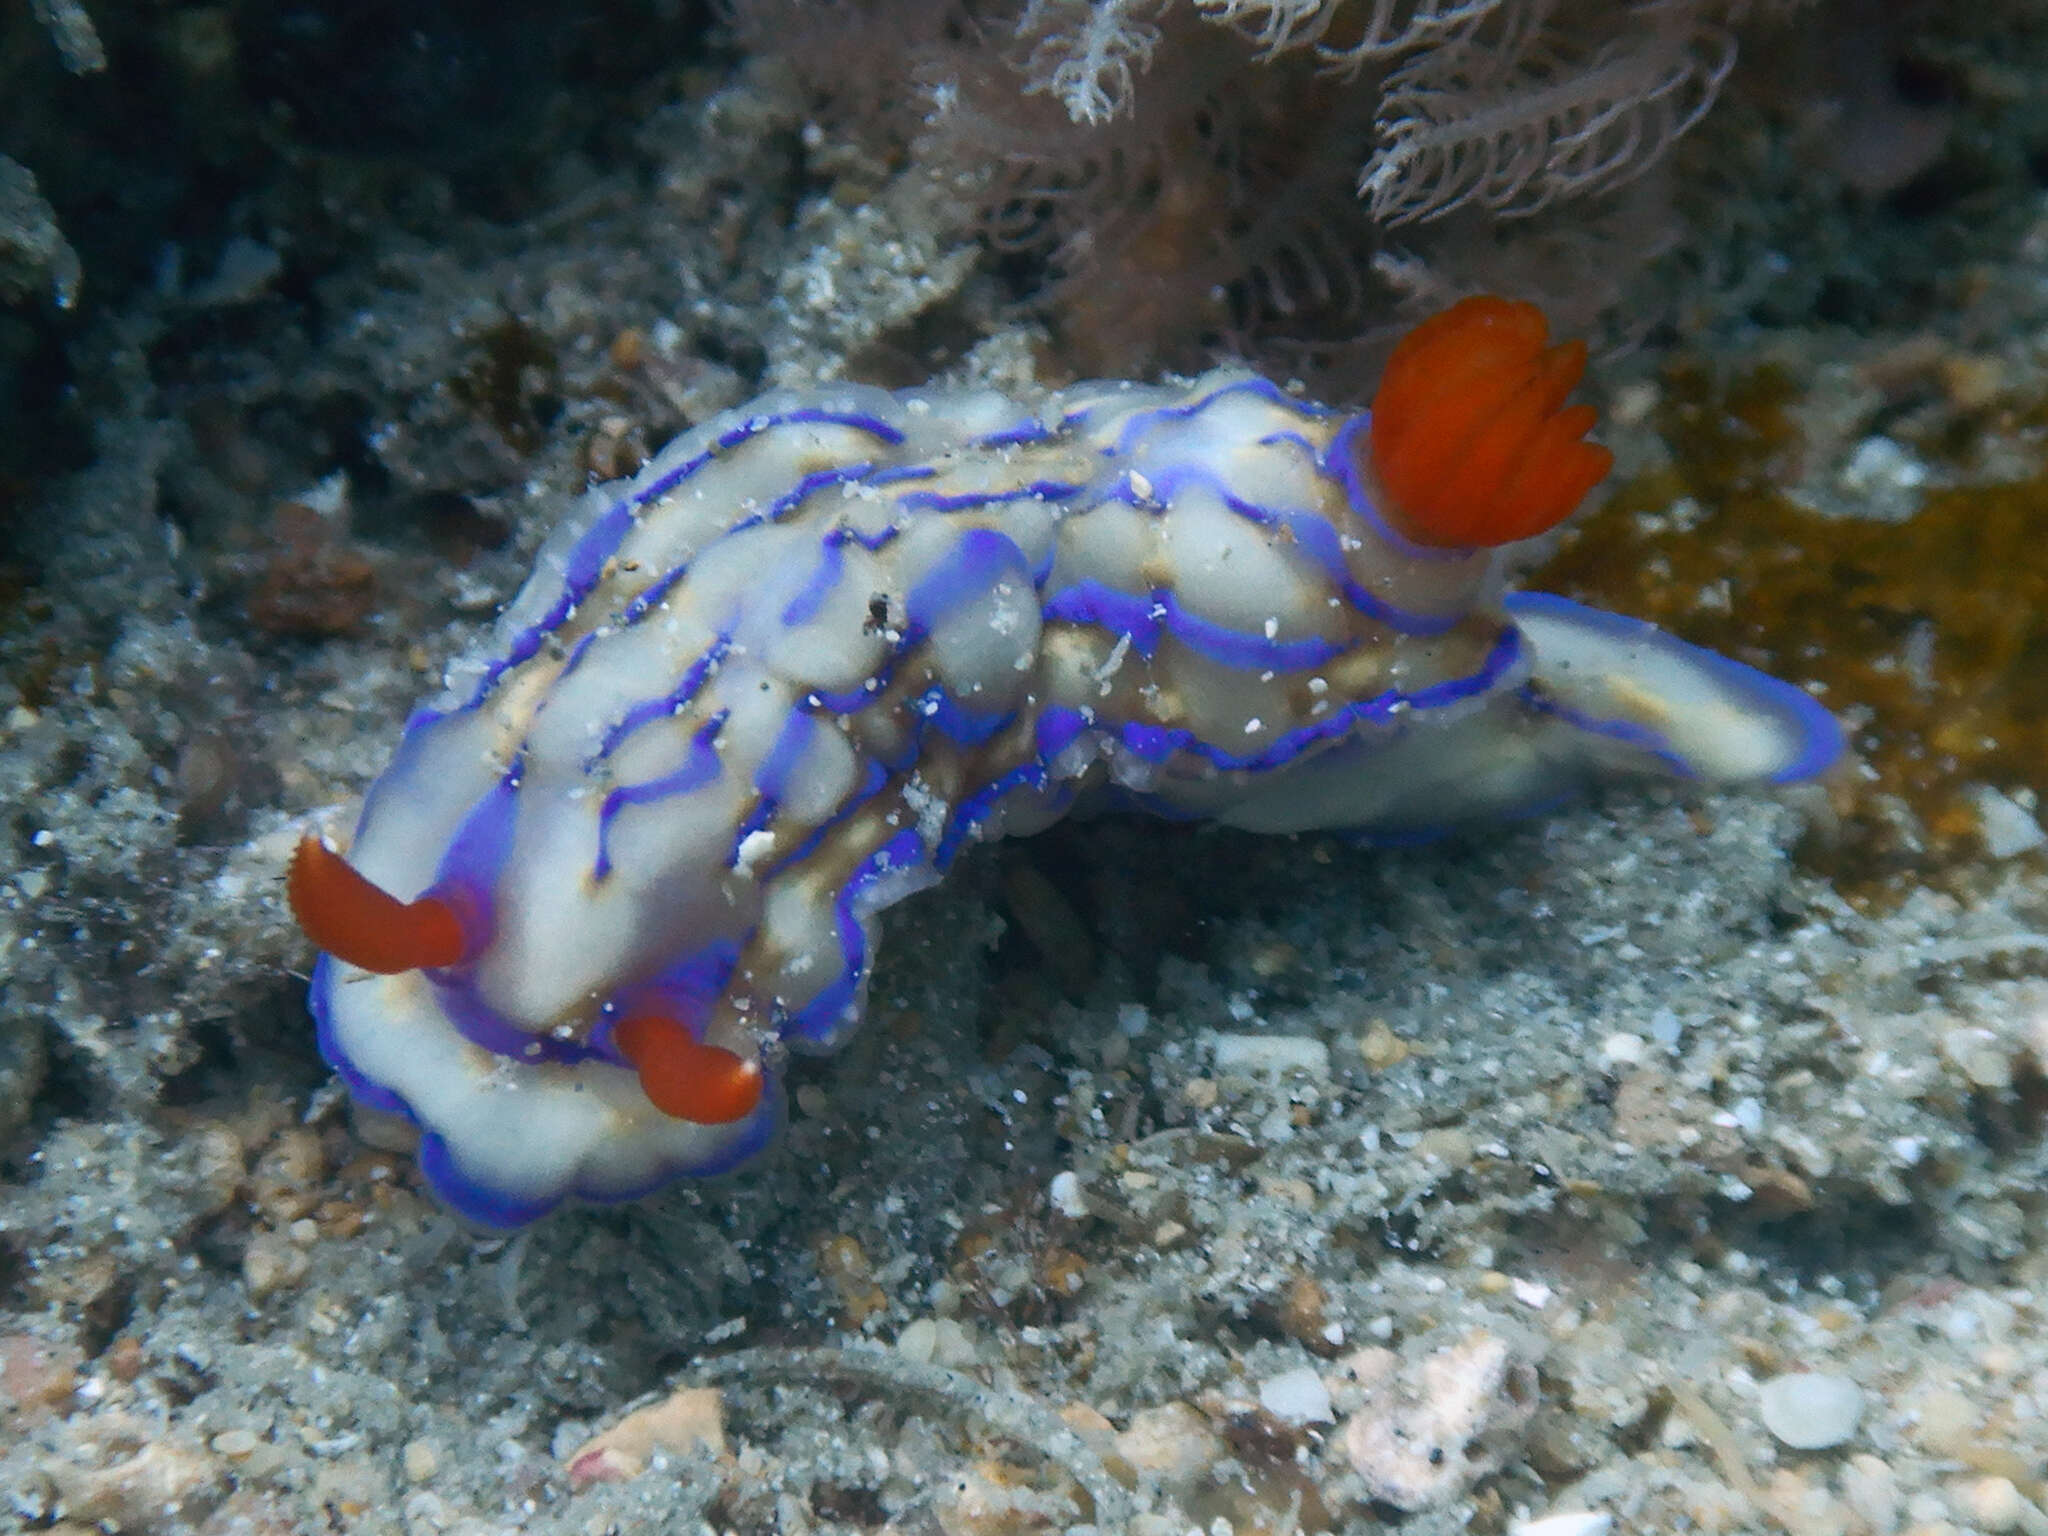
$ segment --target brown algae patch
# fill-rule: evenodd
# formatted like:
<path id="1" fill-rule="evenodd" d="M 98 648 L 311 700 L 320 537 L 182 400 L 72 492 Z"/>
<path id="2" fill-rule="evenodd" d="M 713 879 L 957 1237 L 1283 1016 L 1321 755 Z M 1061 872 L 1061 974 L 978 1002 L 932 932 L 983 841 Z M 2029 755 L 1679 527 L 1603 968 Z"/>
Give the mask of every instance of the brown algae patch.
<path id="1" fill-rule="evenodd" d="M 1790 411 L 1798 390 L 1784 370 L 1771 365 L 1723 382 L 1697 362 L 1680 361 L 1665 372 L 1658 416 L 1673 462 L 1623 484 L 1530 583 L 1652 620 L 1687 639 L 1807 684 L 1847 722 L 1859 761 L 1831 784 L 1841 826 L 1803 851 L 1807 861 L 1858 902 L 1896 895 L 1920 879 L 1954 880 L 1984 856 L 1979 787 L 2048 793 L 2048 501 L 2048 470 L 2015 482 L 1928 491 L 1919 512 L 1901 524 L 1825 517 L 1802 506 L 1781 488 L 1795 476 L 1803 443 Z"/>

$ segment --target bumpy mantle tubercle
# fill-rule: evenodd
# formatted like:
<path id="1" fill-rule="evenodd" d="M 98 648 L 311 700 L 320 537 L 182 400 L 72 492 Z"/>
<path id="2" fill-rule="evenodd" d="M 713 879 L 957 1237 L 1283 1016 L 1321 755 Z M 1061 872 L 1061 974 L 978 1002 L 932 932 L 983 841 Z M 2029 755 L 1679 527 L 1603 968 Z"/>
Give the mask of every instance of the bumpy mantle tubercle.
<path id="1" fill-rule="evenodd" d="M 424 1171 L 451 1206 L 482 1223 L 516 1226 L 570 1198 L 615 1201 L 744 1160 L 774 1132 L 784 1051 L 830 1048 L 859 1020 L 879 910 L 939 878 L 970 842 L 1038 830 L 1083 803 L 1274 832 L 1327 828 L 1400 839 L 1546 804 L 1601 773 L 1648 772 L 1720 783 L 1787 782 L 1820 773 L 1841 749 L 1835 721 L 1801 691 L 1640 624 L 1540 594 L 1499 594 L 1493 547 L 1540 533 L 1565 517 L 1609 466 L 1586 408 L 1564 406 L 1584 364 L 1583 346 L 1552 346 L 1531 306 L 1474 298 L 1416 329 L 1395 353 L 1372 412 L 1348 415 L 1296 399 L 1250 373 L 1220 369 L 1184 385 L 1084 384 L 1027 407 L 990 391 L 779 391 L 691 430 L 627 482 L 595 489 L 564 519 L 484 651 L 451 667 L 445 693 L 411 719 L 343 854 L 309 839 L 287 882 L 294 912 L 322 950 L 310 993 L 322 1049 L 363 1107 L 412 1122 Z"/>

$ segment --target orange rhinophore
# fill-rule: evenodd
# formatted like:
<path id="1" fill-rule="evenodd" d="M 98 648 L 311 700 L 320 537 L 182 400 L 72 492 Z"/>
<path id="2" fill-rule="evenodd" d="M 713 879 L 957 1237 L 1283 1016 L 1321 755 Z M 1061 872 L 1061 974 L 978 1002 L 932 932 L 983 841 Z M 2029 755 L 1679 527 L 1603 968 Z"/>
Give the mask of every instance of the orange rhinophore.
<path id="1" fill-rule="evenodd" d="M 1389 524 L 1417 544 L 1444 547 L 1494 547 L 1541 534 L 1564 520 L 1612 465 L 1609 450 L 1581 440 L 1597 419 L 1592 407 L 1562 404 L 1583 373 L 1587 352 L 1581 339 L 1549 346 L 1547 324 L 1535 305 L 1476 295 L 1417 326 L 1394 348 L 1370 412 L 1370 466 Z"/>
<path id="2" fill-rule="evenodd" d="M 298 844 L 287 873 L 287 899 L 300 926 L 317 947 L 362 970 L 389 975 L 417 969 L 450 967 L 465 959 L 470 943 L 452 903 L 430 895 L 405 903 L 373 883 L 318 838 L 308 835 Z"/>
<path id="3" fill-rule="evenodd" d="M 681 1023 L 659 1014 L 637 1013 L 620 1020 L 613 1031 L 613 1042 L 638 1075 L 643 1090 L 656 1108 L 671 1117 L 701 1124 L 725 1124 L 745 1118 L 759 1103 L 763 1089 L 760 1064 L 717 1046 L 699 1043 Z"/>

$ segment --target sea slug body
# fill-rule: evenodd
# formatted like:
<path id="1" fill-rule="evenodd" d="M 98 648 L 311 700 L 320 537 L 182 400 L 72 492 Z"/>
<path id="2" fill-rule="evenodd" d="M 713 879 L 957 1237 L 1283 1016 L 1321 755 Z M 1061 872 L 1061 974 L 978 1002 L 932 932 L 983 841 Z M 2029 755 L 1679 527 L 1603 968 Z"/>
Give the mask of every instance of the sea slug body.
<path id="1" fill-rule="evenodd" d="M 1540 594 L 1502 593 L 1493 547 L 1554 525 L 1608 466 L 1583 408 L 1565 408 L 1584 350 L 1550 346 L 1531 308 L 1482 298 L 1424 324 L 1397 352 L 1372 413 L 1333 412 L 1234 369 L 1171 385 L 1089 384 L 1024 405 L 992 392 L 831 387 L 774 393 L 689 431 L 627 481 L 590 491 L 553 535 L 483 651 L 450 667 L 445 692 L 412 717 L 343 854 L 309 840 L 290 872 L 293 909 L 322 950 L 310 992 L 322 1049 L 361 1105 L 413 1123 L 425 1172 L 453 1208 L 491 1226 L 517 1226 L 568 1199 L 615 1201 L 740 1162 L 773 1135 L 786 1050 L 830 1048 L 859 1020 L 880 909 L 937 880 L 972 842 L 1034 831 L 1085 804 L 1281 833 L 1323 827 L 1399 839 L 1548 803 L 1595 776 L 1629 770 L 1723 782 L 1785 782 L 1821 772 L 1841 746 L 1834 720 L 1799 690 L 1633 622 Z"/>

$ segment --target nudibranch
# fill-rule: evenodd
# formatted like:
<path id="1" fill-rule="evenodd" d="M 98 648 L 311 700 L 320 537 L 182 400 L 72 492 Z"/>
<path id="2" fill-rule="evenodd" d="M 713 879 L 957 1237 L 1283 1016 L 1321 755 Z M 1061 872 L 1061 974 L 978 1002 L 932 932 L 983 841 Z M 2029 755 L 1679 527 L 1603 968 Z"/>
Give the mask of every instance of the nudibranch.
<path id="1" fill-rule="evenodd" d="M 1397 840 L 1547 804 L 1597 775 L 1637 771 L 1722 784 L 1788 782 L 1820 773 L 1841 749 L 1836 722 L 1804 692 L 1636 622 L 1535 593 L 1502 592 L 1499 548 L 1557 525 L 1609 467 L 1586 408 L 1564 405 L 1585 363 L 1582 345 L 1553 345 L 1532 306 L 1478 297 L 1421 325 L 1396 350 L 1371 412 L 1332 411 L 1236 369 L 1173 384 L 1087 383 L 1024 405 L 991 391 L 833 386 L 773 393 L 688 431 L 626 481 L 591 490 L 556 529 L 485 648 L 449 668 L 444 693 L 411 718 L 344 851 L 307 839 L 288 874 L 290 904 L 322 953 L 310 989 L 322 1049 L 363 1108 L 409 1121 L 426 1175 L 453 1208 L 483 1224 L 513 1227 L 569 1199 L 611 1202 L 736 1164 L 774 1134 L 787 1052 L 832 1047 L 860 1018 L 880 910 L 938 879 L 970 843 L 1037 830 L 1078 807 L 1128 808 L 1267 832 L 1331 829 Z"/>

